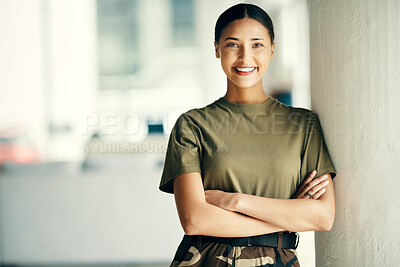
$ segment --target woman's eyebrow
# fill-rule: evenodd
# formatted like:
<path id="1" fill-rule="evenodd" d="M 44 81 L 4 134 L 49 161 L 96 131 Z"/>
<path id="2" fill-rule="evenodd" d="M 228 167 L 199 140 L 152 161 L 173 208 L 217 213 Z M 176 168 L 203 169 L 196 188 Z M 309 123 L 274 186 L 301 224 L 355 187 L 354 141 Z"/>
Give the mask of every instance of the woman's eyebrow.
<path id="1" fill-rule="evenodd" d="M 239 39 L 234 37 L 228 37 L 223 41 L 232 40 L 239 41 Z M 264 39 L 260 37 L 255 37 L 257 38 L 252 38 L 251 41 L 263 40 L 264 42 Z"/>
<path id="2" fill-rule="evenodd" d="M 240 39 L 232 37 L 228 37 L 223 41 L 232 40 L 238 41 Z"/>

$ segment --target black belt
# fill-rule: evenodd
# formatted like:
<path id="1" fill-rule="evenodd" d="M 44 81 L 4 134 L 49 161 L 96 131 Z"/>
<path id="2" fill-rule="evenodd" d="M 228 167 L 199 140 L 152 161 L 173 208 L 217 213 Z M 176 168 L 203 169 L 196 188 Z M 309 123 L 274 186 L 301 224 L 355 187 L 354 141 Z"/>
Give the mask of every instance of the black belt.
<path id="1" fill-rule="evenodd" d="M 296 249 L 298 245 L 299 239 L 298 233 L 294 232 L 278 232 L 276 233 L 246 237 L 219 237 L 199 235 L 190 235 L 192 236 L 185 235 L 183 239 L 201 239 L 201 241 L 221 243 L 228 244 L 235 246 L 265 246 L 274 247 L 280 249 L 282 248 L 287 249 Z"/>

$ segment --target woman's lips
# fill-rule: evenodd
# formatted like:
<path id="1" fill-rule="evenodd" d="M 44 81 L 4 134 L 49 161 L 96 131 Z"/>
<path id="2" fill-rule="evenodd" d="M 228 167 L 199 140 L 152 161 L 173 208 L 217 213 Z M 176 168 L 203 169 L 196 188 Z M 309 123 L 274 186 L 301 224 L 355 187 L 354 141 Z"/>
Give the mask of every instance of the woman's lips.
<path id="1" fill-rule="evenodd" d="M 258 68 L 254 67 L 235 67 L 233 68 L 234 70 L 238 75 L 245 76 L 253 74 L 256 70 Z"/>

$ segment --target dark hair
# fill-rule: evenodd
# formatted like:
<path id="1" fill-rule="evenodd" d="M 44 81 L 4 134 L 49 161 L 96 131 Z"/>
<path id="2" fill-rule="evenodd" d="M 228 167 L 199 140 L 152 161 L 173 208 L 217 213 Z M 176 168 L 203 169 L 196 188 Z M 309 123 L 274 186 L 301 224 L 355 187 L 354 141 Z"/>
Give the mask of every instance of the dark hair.
<path id="1" fill-rule="evenodd" d="M 247 18 L 251 18 L 256 20 L 266 27 L 270 36 L 271 46 L 274 42 L 274 33 L 273 24 L 271 19 L 267 13 L 261 8 L 255 5 L 251 4 L 244 3 L 240 3 L 229 8 L 222 13 L 219 17 L 216 23 L 215 28 L 215 32 L 214 39 L 219 45 L 219 40 L 221 36 L 224 29 L 232 22 L 239 19 Z"/>

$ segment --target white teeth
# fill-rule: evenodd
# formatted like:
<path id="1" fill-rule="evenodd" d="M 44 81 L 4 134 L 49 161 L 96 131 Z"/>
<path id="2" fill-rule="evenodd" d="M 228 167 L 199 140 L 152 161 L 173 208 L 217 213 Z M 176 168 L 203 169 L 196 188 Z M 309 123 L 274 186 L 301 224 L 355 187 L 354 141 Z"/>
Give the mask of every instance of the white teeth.
<path id="1" fill-rule="evenodd" d="M 236 68 L 238 67 L 234 68 L 238 71 L 243 72 L 250 72 L 256 69 L 254 67 L 252 68 Z"/>

